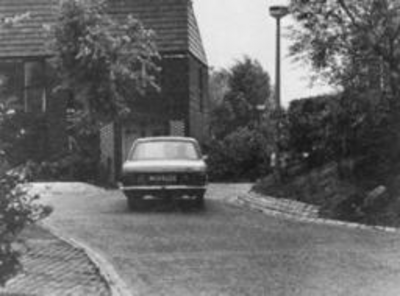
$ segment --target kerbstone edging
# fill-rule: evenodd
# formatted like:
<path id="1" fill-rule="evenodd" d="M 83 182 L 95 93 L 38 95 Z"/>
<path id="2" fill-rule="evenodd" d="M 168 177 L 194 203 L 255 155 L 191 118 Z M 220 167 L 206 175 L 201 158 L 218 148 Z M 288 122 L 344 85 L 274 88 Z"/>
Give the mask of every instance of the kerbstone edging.
<path id="1" fill-rule="evenodd" d="M 353 228 L 369 230 L 378 230 L 393 233 L 399 230 L 396 228 L 380 226 L 371 226 L 357 223 L 328 219 L 319 217 L 318 211 L 320 207 L 292 200 L 271 197 L 259 194 L 252 191 L 249 191 L 248 193 L 238 196 L 237 200 L 240 204 L 244 204 L 254 209 L 259 210 L 269 215 L 281 217 L 288 219 L 305 222 L 309 222 L 321 224 L 340 226 L 344 226 L 349 228 Z"/>
<path id="2" fill-rule="evenodd" d="M 96 266 L 100 274 L 103 278 L 107 284 L 110 289 L 111 296 L 134 296 L 126 284 L 118 274 L 112 265 L 105 259 L 99 254 L 87 245 L 80 241 L 67 237 L 54 227 L 48 225 L 42 222 L 40 226 L 52 233 L 54 236 L 70 245 L 74 248 L 82 250 L 88 257 L 91 262 Z"/>
<path id="3" fill-rule="evenodd" d="M 286 214 L 293 214 L 293 215 L 311 218 L 318 218 L 319 207 L 314 205 L 307 204 L 302 202 L 286 199 L 280 199 L 268 196 L 265 196 L 252 191 L 250 191 L 244 196 L 240 196 L 239 199 L 245 199 L 253 204 L 268 210 L 280 212 Z"/>

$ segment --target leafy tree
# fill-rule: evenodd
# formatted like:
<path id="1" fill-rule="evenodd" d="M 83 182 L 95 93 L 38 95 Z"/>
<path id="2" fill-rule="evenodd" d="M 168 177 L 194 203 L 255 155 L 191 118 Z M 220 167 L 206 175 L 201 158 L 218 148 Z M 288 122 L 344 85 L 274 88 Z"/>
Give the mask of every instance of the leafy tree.
<path id="1" fill-rule="evenodd" d="M 395 97 L 399 92 L 400 66 L 400 51 L 397 45 L 400 39 L 400 28 L 399 7 L 396 0 L 326 0 L 322 1 L 316 0 L 291 0 L 291 10 L 296 21 L 292 29 L 293 43 L 291 47 L 291 54 L 299 60 L 310 62 L 314 69 L 321 73 L 331 82 L 346 88 L 353 87 L 362 72 L 367 68 L 371 68 L 371 61 L 379 66 L 378 71 L 374 69 L 368 78 L 379 79 L 378 72 L 387 72 L 387 88 Z"/>
<path id="2" fill-rule="evenodd" d="M 260 104 L 268 103 L 268 99 L 271 93 L 270 78 L 268 74 L 263 69 L 259 62 L 255 60 L 250 59 L 249 57 L 245 57 L 242 61 L 237 62 L 231 69 L 231 73 L 229 81 L 230 91 L 232 96 L 238 95 L 242 95 L 246 101 L 253 107 Z"/>
<path id="3" fill-rule="evenodd" d="M 257 109 L 257 105 L 267 105 L 266 108 L 270 107 L 269 100 L 271 93 L 270 80 L 269 76 L 258 62 L 247 57 L 239 61 L 227 71 L 223 70 L 217 75 L 213 75 L 214 78 L 223 77 L 223 81 L 227 81 L 227 90 L 220 94 L 219 100 L 220 102 L 213 111 L 212 120 L 211 125 L 214 133 L 217 138 L 222 138 L 239 128 L 250 126 L 255 127 L 260 119 L 261 115 Z"/>
<path id="4" fill-rule="evenodd" d="M 400 145 L 398 130 L 400 123 L 399 117 L 400 103 L 398 99 L 400 92 L 400 51 L 397 45 L 400 41 L 400 8 L 397 0 L 356 0 L 352 1 L 344 0 L 291 0 L 291 7 L 296 23 L 292 29 L 293 43 L 291 47 L 291 54 L 299 60 L 310 62 L 314 69 L 334 84 L 342 86 L 344 92 L 340 99 L 333 117 L 336 123 L 330 125 L 333 136 L 329 137 L 334 142 L 342 142 L 329 147 L 335 147 L 334 155 L 374 155 L 384 170 L 389 171 L 393 170 L 399 158 L 398 153 Z M 376 164 L 373 158 L 369 156 L 369 163 Z"/>
<path id="5" fill-rule="evenodd" d="M 209 77 L 209 90 L 211 106 L 211 110 L 222 104 L 225 96 L 229 89 L 228 81 L 229 79 L 229 73 L 226 69 L 216 70 L 212 69 L 210 74 Z"/>
<path id="6" fill-rule="evenodd" d="M 212 112 L 211 125 L 214 138 L 210 145 L 209 155 L 210 177 L 216 180 L 252 180 L 265 174 L 270 170 L 269 161 L 269 156 L 272 150 L 275 124 L 271 124 L 275 119 L 270 109 L 270 78 L 257 61 L 245 57 L 230 68 L 212 72 L 211 76 L 211 95 L 215 106 Z M 266 110 L 257 110 L 258 105 L 265 105 Z"/>
<path id="7" fill-rule="evenodd" d="M 111 18 L 107 13 L 106 1 L 86 0 L 67 0 L 61 2 L 58 16 L 55 23 L 49 30 L 52 41 L 49 48 L 54 52 L 53 64 L 60 77 L 61 83 L 58 88 L 70 92 L 78 108 L 87 122 L 96 124 L 110 121 L 120 114 L 129 110 L 130 104 L 140 92 L 144 91 L 148 87 L 157 87 L 155 76 L 157 69 L 155 62 L 158 56 L 154 40 L 154 33 L 144 28 L 141 22 L 130 16 L 120 23 Z"/>
<path id="8" fill-rule="evenodd" d="M 135 106 L 136 99 L 142 96 L 147 91 L 158 91 L 158 85 L 156 79 L 158 72 L 157 64 L 159 57 L 155 42 L 155 36 L 154 32 L 145 28 L 141 22 L 129 15 L 124 19 L 114 18 L 107 13 L 108 9 L 106 0 L 61 0 L 55 23 L 48 27 L 49 41 L 49 48 L 55 56 L 50 60 L 57 75 L 58 81 L 54 90 L 56 94 L 67 94 L 69 99 L 68 108 L 69 125 L 68 130 L 70 138 L 77 144 L 74 157 L 68 165 L 73 168 L 69 171 L 88 172 L 83 180 L 93 180 L 96 172 L 99 154 L 99 127 L 114 120 L 119 116 L 128 114 Z"/>

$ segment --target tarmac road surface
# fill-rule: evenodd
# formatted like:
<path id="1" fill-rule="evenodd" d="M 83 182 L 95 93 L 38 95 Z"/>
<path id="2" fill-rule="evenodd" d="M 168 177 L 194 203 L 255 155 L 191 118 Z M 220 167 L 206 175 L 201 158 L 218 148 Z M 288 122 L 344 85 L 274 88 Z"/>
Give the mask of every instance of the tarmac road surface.
<path id="1" fill-rule="evenodd" d="M 234 200 L 237 195 L 250 189 L 248 184 L 211 184 L 206 195 L 206 209 L 199 211 L 173 206 L 162 207 L 156 204 L 140 212 L 133 212 L 128 209 L 125 197 L 118 190 L 105 190 L 84 184 L 56 184 L 48 186 L 48 192 L 42 198 L 42 203 L 53 204 L 55 211 L 45 222 L 68 236 L 85 242 L 111 262 L 132 291 L 132 295 L 156 296 L 161 295 L 171 296 L 180 295 L 207 296 L 286 295 L 322 296 L 326 295 L 375 296 L 400 296 L 400 234 L 298 222 L 273 217 L 235 205 Z"/>

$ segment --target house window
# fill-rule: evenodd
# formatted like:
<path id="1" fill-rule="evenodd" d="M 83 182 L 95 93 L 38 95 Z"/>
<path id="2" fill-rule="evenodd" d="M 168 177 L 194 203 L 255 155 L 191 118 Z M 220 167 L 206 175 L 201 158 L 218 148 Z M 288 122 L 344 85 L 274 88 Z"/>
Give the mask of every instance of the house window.
<path id="1" fill-rule="evenodd" d="M 24 63 L 24 106 L 26 112 L 32 112 L 37 113 L 46 111 L 46 101 L 45 78 L 45 66 L 44 61 L 28 61 Z"/>

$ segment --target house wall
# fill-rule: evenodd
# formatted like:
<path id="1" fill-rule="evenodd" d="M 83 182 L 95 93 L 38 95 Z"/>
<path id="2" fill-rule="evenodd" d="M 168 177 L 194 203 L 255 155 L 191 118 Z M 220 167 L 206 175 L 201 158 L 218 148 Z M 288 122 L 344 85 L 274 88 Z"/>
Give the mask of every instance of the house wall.
<path id="1" fill-rule="evenodd" d="M 189 60 L 189 91 L 189 102 L 188 111 L 190 135 L 195 138 L 200 142 L 203 143 L 207 142 L 209 135 L 209 111 L 210 107 L 209 102 L 208 73 L 208 67 L 190 55 Z"/>
<path id="2" fill-rule="evenodd" d="M 101 133 L 102 144 L 101 148 L 102 152 L 102 167 L 106 166 L 111 161 L 114 171 L 108 172 L 113 182 L 118 181 L 120 175 L 123 162 L 126 158 L 133 141 L 139 137 L 170 135 L 185 136 L 189 135 L 188 123 L 189 79 L 189 68 L 187 56 L 177 53 L 169 53 L 164 55 L 160 63 L 159 83 L 160 89 L 159 91 L 150 90 L 144 97 L 137 97 L 131 107 L 131 113 L 123 118 L 119 119 L 114 126 L 114 134 L 110 133 L 108 128 Z M 111 160 L 107 159 L 112 155 L 109 148 L 109 143 L 113 143 L 114 151 L 114 155 Z"/>
<path id="3" fill-rule="evenodd" d="M 164 120 L 150 119 L 145 120 L 132 120 L 126 123 L 121 126 L 122 143 L 121 147 L 122 151 L 122 161 L 126 160 L 133 143 L 137 138 L 142 137 L 162 136 L 168 134 L 168 127 Z"/>
<path id="4" fill-rule="evenodd" d="M 201 142 L 207 141 L 209 133 L 209 126 L 208 122 L 209 116 L 209 108 L 208 67 L 201 62 L 191 54 L 171 54 L 162 60 L 162 97 L 168 101 L 168 105 L 170 122 L 170 130 L 171 134 L 175 134 L 176 127 L 181 123 L 184 127 L 184 131 L 180 135 L 195 137 Z"/>
<path id="5" fill-rule="evenodd" d="M 170 135 L 195 137 L 201 142 L 206 141 L 208 134 L 208 68 L 192 56 L 176 53 L 163 54 L 160 66 L 162 70 L 159 75 L 160 92 L 150 91 L 146 96 L 138 98 L 131 107 L 131 113 L 114 124 L 113 134 L 108 127 L 102 131 L 102 159 L 103 167 L 112 165 L 115 170 L 108 173 L 114 175 L 111 179 L 118 181 L 121 171 L 123 161 L 127 158 L 128 153 L 133 141 L 139 137 Z M 110 143 L 113 143 L 114 158 L 110 159 L 113 153 L 110 148 Z"/>
<path id="6" fill-rule="evenodd" d="M 161 63 L 162 68 L 161 77 L 161 84 L 162 98 L 167 101 L 168 110 L 166 110 L 170 120 L 175 121 L 183 121 L 186 127 L 188 119 L 188 107 L 189 87 L 188 89 L 189 81 L 189 68 L 187 56 L 183 54 L 176 53 L 176 54 L 165 54 Z M 188 131 L 185 127 L 184 135 L 188 135 Z"/>

